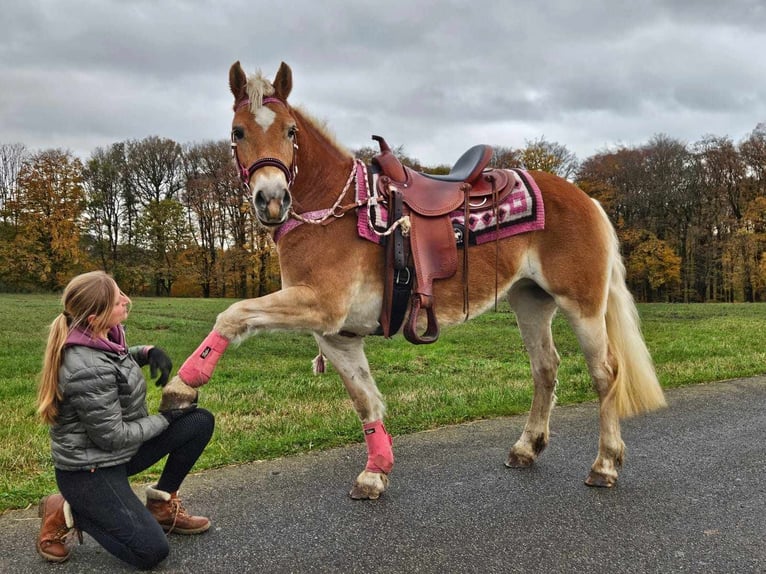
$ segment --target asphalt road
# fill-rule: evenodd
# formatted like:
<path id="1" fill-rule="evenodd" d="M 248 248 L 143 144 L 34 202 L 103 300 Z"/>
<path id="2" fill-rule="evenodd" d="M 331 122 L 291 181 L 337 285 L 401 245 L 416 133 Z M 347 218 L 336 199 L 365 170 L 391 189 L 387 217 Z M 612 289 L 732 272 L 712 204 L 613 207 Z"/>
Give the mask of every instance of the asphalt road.
<path id="1" fill-rule="evenodd" d="M 670 408 L 622 423 L 628 456 L 615 489 L 591 489 L 582 484 L 596 453 L 598 423 L 595 403 L 554 409 L 551 443 L 532 469 L 508 469 L 503 466 L 508 449 L 523 428 L 523 415 L 455 426 L 412 435 L 394 437 L 396 461 L 390 488 L 378 501 L 353 501 L 346 495 L 366 456 L 363 444 L 325 452 L 210 471 L 189 476 L 182 492 L 187 508 L 212 518 L 213 526 L 204 536 L 172 536 L 170 557 L 154 570 L 159 572 L 240 574 L 254 572 L 516 573 L 599 572 L 626 573 L 766 573 L 766 376 L 667 391 Z M 132 572 L 130 568 L 106 553 L 88 536 L 64 565 L 49 565 L 36 555 L 34 544 L 39 524 L 35 508 L 0 515 L 0 572 L 12 574 Z"/>

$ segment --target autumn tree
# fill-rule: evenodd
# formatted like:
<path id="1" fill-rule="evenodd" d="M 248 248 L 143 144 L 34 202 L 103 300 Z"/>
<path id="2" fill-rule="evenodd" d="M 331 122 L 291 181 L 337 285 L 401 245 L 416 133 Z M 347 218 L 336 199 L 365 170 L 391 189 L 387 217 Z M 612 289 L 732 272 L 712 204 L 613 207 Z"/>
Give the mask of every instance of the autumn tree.
<path id="1" fill-rule="evenodd" d="M 149 265 L 153 272 L 152 282 L 155 295 L 168 295 L 176 275 L 169 270 L 178 268 L 179 251 L 168 251 L 171 245 L 178 246 L 181 238 L 188 239 L 187 232 L 177 238 L 170 238 L 169 231 L 179 227 L 179 222 L 174 218 L 182 212 L 178 198 L 184 184 L 183 172 L 182 149 L 180 145 L 169 139 L 152 136 L 139 141 L 127 142 L 126 153 L 127 159 L 126 170 L 127 174 L 126 203 L 128 209 L 134 211 L 136 218 L 134 227 L 137 231 L 136 238 L 144 249 L 148 248 L 153 260 Z M 149 237 L 146 233 L 154 233 L 154 237 Z"/>
<path id="2" fill-rule="evenodd" d="M 681 257 L 682 273 L 682 300 L 686 302 L 699 299 L 696 290 L 695 268 L 693 254 L 696 240 L 700 233 L 706 233 L 702 219 L 702 181 L 698 161 L 685 142 L 661 134 L 655 136 L 643 147 L 645 167 L 643 176 L 647 219 L 642 226 L 656 235 L 660 239 L 668 243 Z"/>
<path id="3" fill-rule="evenodd" d="M 401 163 L 417 171 L 427 171 L 431 172 L 438 171 L 443 171 L 445 166 L 449 172 L 449 167 L 445 165 L 426 168 L 422 165 L 420 161 L 408 155 L 403 145 L 390 148 L 393 155 L 399 159 Z M 379 154 L 380 151 L 377 146 L 364 146 L 352 151 L 354 157 L 359 159 L 369 165 L 373 157 Z"/>
<path id="4" fill-rule="evenodd" d="M 18 183 L 18 175 L 28 154 L 24 144 L 0 144 L 0 223 L 4 225 L 15 227 L 16 223 L 11 217 L 12 213 L 8 209 L 8 203 L 17 199 Z"/>
<path id="5" fill-rule="evenodd" d="M 0 257 L 4 259 L 2 267 L 6 283 L 24 289 L 40 287 L 50 290 L 59 289 L 86 264 L 85 254 L 81 248 L 82 224 L 81 217 L 85 204 L 82 182 L 82 163 L 68 152 L 57 150 L 48 150 L 34 154 L 25 161 L 19 171 L 17 197 L 7 203 L 7 207 L 17 224 L 15 235 L 4 244 Z"/>
<path id="6" fill-rule="evenodd" d="M 126 174 L 125 144 L 117 143 L 108 148 L 98 148 L 93 152 L 84 169 L 84 183 L 87 196 L 87 228 L 93 238 L 93 255 L 100 263 L 103 270 L 115 274 L 118 266 L 123 229 L 128 221 L 128 195 L 125 188 Z"/>
<path id="7" fill-rule="evenodd" d="M 578 166 L 578 161 L 575 154 L 568 150 L 566 146 L 555 142 L 550 142 L 541 137 L 536 140 L 527 141 L 525 146 L 521 151 L 521 161 L 525 169 L 532 170 L 546 171 L 567 179 L 572 179 L 576 173 Z"/>
<path id="8" fill-rule="evenodd" d="M 144 209 L 136 225 L 136 235 L 145 251 L 154 255 L 146 264 L 148 270 L 152 278 L 154 296 L 169 296 L 172 291 L 173 283 L 183 271 L 181 255 L 185 250 L 189 241 L 188 227 L 182 205 L 177 201 L 170 199 L 164 199 L 157 202 L 152 202 Z"/>
<path id="9" fill-rule="evenodd" d="M 684 143 L 662 136 L 655 136 L 649 143 L 639 148 L 620 148 L 611 152 L 603 152 L 585 160 L 578 170 L 577 183 L 585 191 L 600 201 L 619 231 L 631 290 L 642 300 L 677 300 L 682 282 L 682 260 L 677 251 L 684 243 L 694 203 L 694 162 Z"/>
<path id="10" fill-rule="evenodd" d="M 731 261 L 731 254 L 726 254 L 727 245 L 731 240 L 742 246 L 741 242 L 733 239 L 738 233 L 745 208 L 750 198 L 745 183 L 746 167 L 736 147 L 728 137 L 706 136 L 694 145 L 700 177 L 700 195 L 702 203 L 701 229 L 695 248 L 695 256 L 700 263 L 697 267 L 700 281 L 704 280 L 704 300 L 730 301 L 733 293 L 729 283 L 734 276 L 730 271 L 731 266 L 724 261 L 724 257 Z"/>
<path id="11" fill-rule="evenodd" d="M 204 297 L 221 296 L 225 290 L 225 280 L 219 259 L 224 250 L 232 243 L 226 220 L 227 206 L 235 192 L 232 187 L 241 187 L 234 184 L 230 145 L 227 141 L 203 143 L 187 147 L 184 151 L 184 164 L 186 184 L 182 198 L 187 210 L 189 227 L 194 244 L 189 253 L 197 280 Z"/>
<path id="12" fill-rule="evenodd" d="M 656 237 L 653 233 L 646 231 L 626 230 L 621 235 L 622 247 L 626 260 L 626 281 L 637 299 L 644 301 L 672 301 L 676 299 L 681 282 L 681 259 L 675 252 L 668 243 Z"/>
<path id="13" fill-rule="evenodd" d="M 276 285 L 267 285 L 266 280 L 271 278 L 267 270 L 271 261 L 278 261 L 275 246 L 265 229 L 256 221 L 249 198 L 249 193 L 241 183 L 236 170 L 232 169 L 224 174 L 230 190 L 224 208 L 232 243 L 224 255 L 223 268 L 224 275 L 230 279 L 224 282 L 221 296 L 235 296 L 241 298 L 264 295 L 279 288 L 278 275 Z"/>
<path id="14" fill-rule="evenodd" d="M 151 136 L 139 141 L 131 141 L 127 143 L 127 166 L 130 180 L 133 185 L 135 195 L 140 203 L 145 206 L 166 199 L 176 199 L 184 184 L 183 173 L 182 147 L 172 140 L 155 136 Z"/>
<path id="15" fill-rule="evenodd" d="M 761 195 L 766 195 L 766 123 L 759 123 L 749 136 L 739 143 L 739 152 L 746 167 L 747 177 L 752 183 L 752 196 Z"/>
<path id="16" fill-rule="evenodd" d="M 726 280 L 725 300 L 740 301 L 766 301 L 766 278 L 764 262 L 766 258 L 766 196 L 758 196 L 748 203 L 744 213 L 742 223 L 723 247 L 722 259 L 723 275 Z"/>
<path id="17" fill-rule="evenodd" d="M 522 150 L 503 146 L 493 146 L 493 155 L 489 165 L 494 168 L 501 169 L 519 168 L 523 167 Z"/>
<path id="18" fill-rule="evenodd" d="M 636 180 L 640 180 L 642 172 L 643 153 L 638 150 L 622 148 L 617 150 L 601 152 L 588 158 L 580 165 L 575 181 L 577 185 L 592 197 L 600 202 L 612 221 L 619 226 L 626 225 L 631 228 L 635 223 L 637 210 L 634 204 L 634 198 L 640 194 L 632 190 L 639 186 Z"/>

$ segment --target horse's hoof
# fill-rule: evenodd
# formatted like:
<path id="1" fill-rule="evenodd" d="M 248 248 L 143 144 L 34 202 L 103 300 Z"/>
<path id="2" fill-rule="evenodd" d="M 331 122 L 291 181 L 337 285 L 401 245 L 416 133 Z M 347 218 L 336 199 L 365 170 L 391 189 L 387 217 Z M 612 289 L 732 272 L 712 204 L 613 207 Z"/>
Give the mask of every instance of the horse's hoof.
<path id="1" fill-rule="evenodd" d="M 616 477 L 613 477 L 602 474 L 595 471 L 591 470 L 588 476 L 585 481 L 585 484 L 589 486 L 594 487 L 610 488 L 616 485 L 617 480 Z"/>
<path id="2" fill-rule="evenodd" d="M 377 491 L 361 486 L 355 484 L 349 493 L 350 497 L 355 500 L 374 500 L 378 499 L 380 495 Z"/>
<path id="3" fill-rule="evenodd" d="M 355 500 L 376 500 L 387 488 L 389 480 L 386 474 L 363 471 L 358 477 L 349 494 L 350 497 Z"/>
<path id="4" fill-rule="evenodd" d="M 180 377 L 175 376 L 163 389 L 161 398 L 160 411 L 162 411 L 187 408 L 198 401 L 198 393 L 197 389 L 189 386 Z"/>
<path id="5" fill-rule="evenodd" d="M 512 451 L 511 451 L 508 456 L 505 466 L 509 468 L 517 468 L 517 469 L 530 467 L 534 463 L 534 458 L 529 456 L 521 455 Z"/>

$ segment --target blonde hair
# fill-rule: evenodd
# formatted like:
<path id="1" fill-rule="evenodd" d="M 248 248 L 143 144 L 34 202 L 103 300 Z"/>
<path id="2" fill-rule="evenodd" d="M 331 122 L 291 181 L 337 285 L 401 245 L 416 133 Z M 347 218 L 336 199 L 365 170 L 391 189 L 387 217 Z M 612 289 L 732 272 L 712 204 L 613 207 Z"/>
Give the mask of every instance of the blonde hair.
<path id="1" fill-rule="evenodd" d="M 58 377 L 64 345 L 70 332 L 76 328 L 87 329 L 97 334 L 105 329 L 116 302 L 117 284 L 113 278 L 102 271 L 94 271 L 76 276 L 67 285 L 62 296 L 63 311 L 54 319 L 50 326 L 38 391 L 37 404 L 37 411 L 45 423 L 53 425 L 58 414 L 58 404 L 62 397 L 58 388 Z"/>

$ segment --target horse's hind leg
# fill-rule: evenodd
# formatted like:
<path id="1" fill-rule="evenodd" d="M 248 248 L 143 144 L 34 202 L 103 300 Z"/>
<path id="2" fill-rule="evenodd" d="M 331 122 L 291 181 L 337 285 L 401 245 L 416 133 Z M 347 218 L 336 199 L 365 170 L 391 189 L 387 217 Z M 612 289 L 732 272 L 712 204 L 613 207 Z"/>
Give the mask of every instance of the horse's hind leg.
<path id="1" fill-rule="evenodd" d="M 314 334 L 321 351 L 329 360 L 341 376 L 354 407 L 362 423 L 368 452 L 367 466 L 358 476 L 349 494 L 353 499 L 377 499 L 388 486 L 388 474 L 393 466 L 392 441 L 383 424 L 385 406 L 381 395 L 372 377 L 363 346 L 363 338 L 358 336 L 324 335 Z"/>
<path id="2" fill-rule="evenodd" d="M 620 422 L 614 399 L 614 394 L 610 392 L 615 380 L 615 368 L 613 358 L 609 353 L 606 326 L 603 315 L 585 319 L 575 312 L 567 315 L 581 347 L 600 403 L 599 416 L 600 426 L 598 454 L 585 481 L 588 486 L 610 487 L 617 483 L 617 470 L 622 464 L 624 456 L 624 443 L 621 438 Z"/>
<path id="3" fill-rule="evenodd" d="M 560 360 L 553 341 L 551 330 L 551 323 L 556 310 L 556 305 L 552 297 L 536 285 L 531 283 L 524 286 L 515 286 L 509 296 L 509 301 L 516 315 L 522 339 L 529 355 L 534 387 L 533 400 L 526 424 L 520 437 L 510 450 L 506 466 L 520 468 L 530 466 L 549 442 L 549 418 L 555 399 L 556 376 Z"/>

